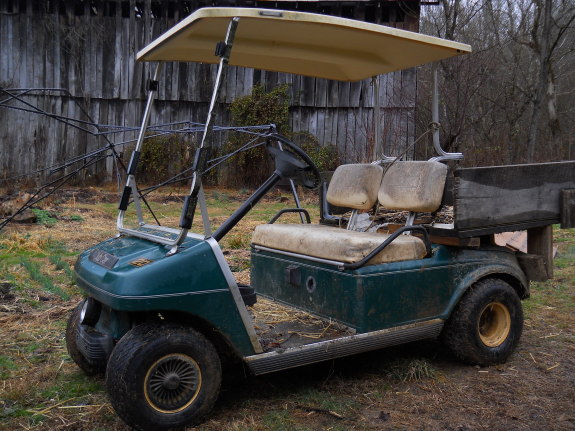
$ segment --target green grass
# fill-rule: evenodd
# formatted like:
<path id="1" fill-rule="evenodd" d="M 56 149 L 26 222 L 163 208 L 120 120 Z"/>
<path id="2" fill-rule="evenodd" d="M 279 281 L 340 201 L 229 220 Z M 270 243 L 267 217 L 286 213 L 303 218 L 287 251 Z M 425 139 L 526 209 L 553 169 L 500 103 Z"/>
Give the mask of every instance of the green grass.
<path id="1" fill-rule="evenodd" d="M 70 266 L 67 262 L 63 261 L 61 255 L 55 254 L 57 255 L 50 255 L 48 258 L 50 262 L 54 265 L 57 270 L 62 271 L 66 274 L 70 281 L 74 280 L 74 273 Z"/>
<path id="2" fill-rule="evenodd" d="M 294 430 L 294 426 L 295 424 L 291 416 L 291 412 L 287 410 L 275 410 L 269 411 L 265 413 L 262 419 L 263 426 L 267 429 L 272 429 L 278 431 L 290 431 Z"/>
<path id="3" fill-rule="evenodd" d="M 58 220 L 55 218 L 53 216 L 49 211 L 41 209 L 32 209 L 31 211 L 34 213 L 37 219 L 37 223 L 40 224 L 50 227 L 55 225 L 56 224 Z"/>
<path id="4" fill-rule="evenodd" d="M 104 390 L 103 381 L 98 379 L 88 379 L 79 371 L 69 374 L 59 376 L 53 381 L 52 385 L 42 390 L 39 395 L 41 399 L 50 400 L 60 400 L 72 398 L 78 398 L 90 395 Z M 43 406 L 47 406 L 53 404 L 53 401 L 49 401 L 42 405 L 36 407 L 41 409 Z"/>
<path id="5" fill-rule="evenodd" d="M 4 355 L 0 355 L 0 379 L 6 379 L 10 376 L 11 372 L 11 371 L 16 370 L 19 368 L 18 367 L 12 358 L 8 356 Z"/>
<path id="6" fill-rule="evenodd" d="M 59 296 L 62 300 L 70 300 L 70 295 L 57 285 L 53 283 L 52 279 L 42 273 L 39 263 L 31 260 L 26 257 L 21 260 L 22 266 L 27 270 L 29 274 L 31 279 L 39 283 L 46 292 Z"/>
<path id="7" fill-rule="evenodd" d="M 211 189 L 205 192 L 209 216 L 212 221 L 212 230 L 214 230 L 228 217 L 252 194 L 244 189 L 237 192 L 222 191 Z M 275 195 L 271 194 L 253 207 L 246 218 L 250 220 L 266 223 L 281 209 L 289 207 L 296 207 L 291 194 L 281 194 Z M 155 201 L 152 194 L 147 201 L 159 220 L 165 219 L 162 224 L 171 227 L 177 227 L 182 207 L 182 202 L 169 202 Z M 108 214 L 114 218 L 117 213 L 117 204 L 104 203 L 96 205 L 82 205 L 90 209 L 95 208 Z M 194 223 L 191 231 L 198 233 L 203 233 L 203 227 L 199 203 L 194 216 Z M 131 204 L 125 216 L 125 225 L 130 226 L 136 223 L 135 207 Z M 303 205 L 308 209 L 313 220 L 317 221 L 319 217 L 319 208 L 315 198 L 314 203 Z M 279 222 L 286 222 L 300 223 L 299 215 L 284 215 Z M 154 224 L 153 218 L 144 206 L 144 220 L 149 223 Z M 188 191 L 182 188 L 173 194 L 183 197 Z M 214 218 L 218 219 L 215 223 Z"/>
<path id="8" fill-rule="evenodd" d="M 221 244 L 223 248 L 238 249 L 248 249 L 250 244 L 251 239 L 251 235 L 249 233 L 242 232 L 238 233 L 231 233 L 226 236 L 223 240 Z"/>
<path id="9" fill-rule="evenodd" d="M 329 412 L 334 412 L 342 416 L 346 416 L 356 405 L 355 401 L 346 395 L 335 394 L 328 390 L 323 390 L 314 388 L 310 388 L 295 396 L 295 401 L 303 406 L 308 407 L 315 408 Z"/>
<path id="10" fill-rule="evenodd" d="M 59 285 L 71 286 L 73 282 L 73 272 L 68 263 L 62 259 L 72 255 L 61 242 L 55 241 L 50 238 L 43 239 L 35 238 L 30 235 L 0 235 L 0 273 L 6 281 L 10 283 L 15 291 L 19 292 L 22 302 L 37 307 L 39 298 L 34 286 L 39 285 L 44 292 L 56 296 L 65 301 L 70 299 L 70 293 Z M 51 263 L 59 273 L 50 274 L 46 271 Z M 25 271 L 17 271 L 16 268 L 23 268 Z"/>

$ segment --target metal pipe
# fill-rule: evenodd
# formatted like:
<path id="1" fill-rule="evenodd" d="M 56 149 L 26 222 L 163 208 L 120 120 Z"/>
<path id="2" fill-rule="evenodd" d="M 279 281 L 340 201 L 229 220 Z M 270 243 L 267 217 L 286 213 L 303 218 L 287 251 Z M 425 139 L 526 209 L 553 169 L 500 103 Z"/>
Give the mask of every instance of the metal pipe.
<path id="1" fill-rule="evenodd" d="M 266 182 L 259 187 L 229 218 L 215 231 L 212 237 L 218 241 L 226 235 L 260 200 L 272 187 L 276 185 L 282 177 L 276 170 L 266 181 Z"/>
<path id="2" fill-rule="evenodd" d="M 142 214 L 141 203 L 139 199 L 136 182 L 134 174 L 138 157 L 133 157 L 139 153 L 144 140 L 146 128 L 148 124 L 157 87 L 152 84 L 149 89 L 148 97 L 143 118 L 141 124 L 137 142 L 132 157 L 132 161 L 127 173 L 128 174 L 126 182 L 125 189 L 131 188 L 132 197 L 136 210 L 138 221 L 141 226 L 144 223 Z M 118 214 L 117 221 L 117 228 L 121 233 L 124 228 L 124 218 L 126 209 L 121 208 Z M 161 61 L 157 66 L 152 80 L 157 82 L 162 66 Z"/>
<path id="3" fill-rule="evenodd" d="M 435 125 L 432 136 L 433 136 L 433 144 L 436 151 L 439 155 L 443 155 L 444 152 L 440 145 L 439 128 L 439 107 L 438 84 L 438 78 L 437 63 L 432 63 L 432 75 L 433 79 L 432 94 L 432 121 Z"/>
<path id="4" fill-rule="evenodd" d="M 381 114 L 380 111 L 380 100 L 379 96 L 380 80 L 380 75 L 378 75 L 374 77 L 373 76 L 372 80 L 374 88 L 374 146 L 372 156 L 372 161 L 377 160 L 380 147 L 381 134 L 380 127 Z"/>
<path id="5" fill-rule="evenodd" d="M 136 146 L 135 151 L 139 151 L 143 143 L 146 129 L 148 124 L 151 113 L 153 103 L 155 96 L 156 91 L 157 93 L 157 88 L 151 87 L 149 90 L 148 97 L 143 118 L 141 124 Z M 152 80 L 157 82 L 163 65 L 160 61 L 157 66 Z"/>
<path id="6" fill-rule="evenodd" d="M 463 159 L 463 153 L 453 153 L 447 152 L 442 148 L 440 143 L 439 128 L 440 125 L 439 120 L 439 97 L 438 78 L 437 63 L 433 63 L 432 66 L 433 83 L 432 90 L 432 115 L 433 137 L 433 144 L 438 156 L 433 157 L 429 160 L 439 161 L 446 160 L 459 160 Z"/>
<path id="7" fill-rule="evenodd" d="M 221 84 L 225 73 L 225 69 L 228 64 L 235 35 L 236 30 L 239 22 L 239 17 L 234 17 L 229 23 L 224 44 L 225 48 L 222 54 L 218 65 L 218 69 L 207 116 L 205 124 L 204 131 L 200 145 L 199 150 L 204 149 L 206 142 L 212 136 L 213 127 L 213 112 Z M 190 201 L 193 203 L 201 188 L 201 176 L 206 164 L 199 161 L 196 169 L 192 173 L 192 178 L 189 195 Z M 180 226 L 181 230 L 169 254 L 173 254 L 177 252 L 177 248 L 185 240 L 189 227 Z M 190 206 L 184 205 L 181 218 L 182 220 L 190 213 L 190 220 L 189 225 L 191 225 L 195 208 L 195 203 Z M 207 216 L 207 209 L 205 209 L 206 213 Z"/>

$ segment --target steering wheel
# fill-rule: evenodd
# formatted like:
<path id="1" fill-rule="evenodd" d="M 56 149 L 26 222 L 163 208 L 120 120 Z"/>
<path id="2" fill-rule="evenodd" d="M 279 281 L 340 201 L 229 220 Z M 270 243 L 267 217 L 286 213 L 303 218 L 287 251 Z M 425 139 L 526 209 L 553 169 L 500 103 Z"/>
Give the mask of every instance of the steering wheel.
<path id="1" fill-rule="evenodd" d="M 321 177 L 318 169 L 309 156 L 301 148 L 284 136 L 275 133 L 268 136 L 273 140 L 275 140 L 282 145 L 282 150 L 271 146 L 271 141 L 266 144 L 267 150 L 275 161 L 276 166 L 276 170 L 282 177 L 292 179 L 305 187 L 309 189 L 315 189 L 321 182 Z"/>

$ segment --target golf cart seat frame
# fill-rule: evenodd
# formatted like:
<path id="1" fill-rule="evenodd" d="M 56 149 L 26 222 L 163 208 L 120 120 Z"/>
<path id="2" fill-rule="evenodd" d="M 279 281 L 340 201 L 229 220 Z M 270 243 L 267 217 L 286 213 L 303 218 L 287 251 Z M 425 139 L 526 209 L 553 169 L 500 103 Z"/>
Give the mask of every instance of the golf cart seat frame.
<path id="1" fill-rule="evenodd" d="M 385 234 L 374 232 L 361 232 L 317 224 L 268 224 L 257 226 L 252 237 L 252 246 L 256 249 L 273 251 L 331 263 L 347 269 L 352 269 L 359 266 L 420 259 L 430 254 L 430 246 L 425 229 L 420 226 L 411 226 L 411 216 L 406 226 L 393 234 Z M 380 166 L 369 164 L 342 165 L 335 171 L 326 194 L 326 198 L 330 204 L 365 211 L 372 209 L 378 200 L 384 208 L 417 212 L 434 212 L 440 207 L 447 174 L 447 166 L 436 161 L 398 161 L 389 166 L 385 174 Z M 400 235 L 409 231 L 417 231 L 423 234 L 423 239 L 412 235 Z"/>

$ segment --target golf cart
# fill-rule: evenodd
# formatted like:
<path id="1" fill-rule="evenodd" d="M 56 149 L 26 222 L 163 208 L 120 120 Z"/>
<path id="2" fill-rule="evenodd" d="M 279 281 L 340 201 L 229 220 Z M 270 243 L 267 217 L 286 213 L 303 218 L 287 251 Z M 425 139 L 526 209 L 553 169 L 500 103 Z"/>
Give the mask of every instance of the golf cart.
<path id="1" fill-rule="evenodd" d="M 467 45 L 363 22 L 306 13 L 243 8 L 206 8 L 196 12 L 137 53 L 138 61 L 158 61 L 138 139 L 128 170 L 128 178 L 119 204 L 118 235 L 81 253 L 75 266 L 77 283 L 87 296 L 70 316 L 65 338 L 72 359 L 89 375 L 105 371 L 109 398 L 118 415 L 135 429 L 158 430 L 200 423 L 214 406 L 221 384 L 221 358 L 232 357 L 242 361 L 253 374 L 263 374 L 423 339 L 441 337 L 460 359 L 486 366 L 506 361 L 521 337 L 523 322 L 521 299 L 529 297 L 529 280 L 514 251 L 491 244 L 491 235 L 502 227 L 466 226 L 414 223 L 418 213 L 435 213 L 464 181 L 459 177 L 448 186 L 447 152 L 427 161 L 409 161 L 386 158 L 382 163 L 342 165 L 335 171 L 325 193 L 325 204 L 352 210 L 349 220 L 323 211 L 322 223 L 311 223 L 307 212 L 299 203 L 294 183 L 314 190 L 323 182 L 310 156 L 272 128 L 259 134 L 276 166 L 269 178 L 224 222 L 212 232 L 201 179 L 210 162 L 208 151 L 213 130 L 213 110 L 227 64 L 347 81 L 355 81 L 469 52 Z M 161 67 L 164 61 L 191 61 L 220 64 L 203 135 L 194 158 L 190 191 L 185 199 L 178 229 L 145 223 L 135 175 Z M 288 180 L 296 198 L 296 207 L 281 211 L 268 223 L 256 227 L 251 242 L 251 286 L 238 286 L 218 242 L 281 180 Z M 294 322 L 315 330 L 328 321 L 317 338 L 300 337 L 285 323 L 259 322 L 253 306 L 257 298 L 265 298 L 290 313 L 304 313 L 311 318 Z M 358 221 L 364 213 L 375 221 L 377 207 L 408 212 L 405 224 L 399 227 L 384 222 L 376 229 L 362 230 Z M 198 203 L 204 230 L 203 234 L 191 232 Z M 285 212 L 301 213 L 302 223 L 280 223 Z M 131 205 L 138 221 L 130 227 L 126 215 Z M 526 228 L 548 226 L 555 215 Z"/>

